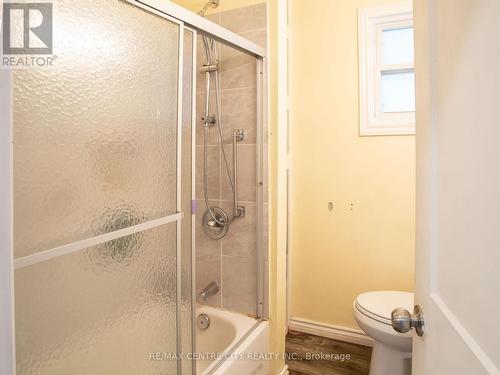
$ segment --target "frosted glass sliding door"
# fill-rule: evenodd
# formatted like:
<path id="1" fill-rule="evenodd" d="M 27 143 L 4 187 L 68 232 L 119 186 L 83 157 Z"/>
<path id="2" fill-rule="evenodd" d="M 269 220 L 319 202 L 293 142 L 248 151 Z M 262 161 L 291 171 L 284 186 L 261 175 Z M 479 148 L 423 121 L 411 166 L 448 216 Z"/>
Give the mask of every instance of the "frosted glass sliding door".
<path id="1" fill-rule="evenodd" d="M 180 269 L 185 280 L 190 280 L 190 263 L 180 266 L 182 212 L 181 202 L 190 200 L 190 194 L 181 200 L 181 162 L 178 157 L 182 143 L 179 122 L 179 79 L 183 26 L 119 0 L 53 1 L 53 49 L 57 57 L 53 67 L 14 71 L 13 79 L 14 161 L 14 279 L 17 375 L 175 374 L 181 369 L 175 359 L 152 357 L 152 353 L 174 353 L 181 350 L 180 326 L 188 337 L 192 325 L 180 323 L 180 317 L 191 312 L 189 292 L 180 296 Z M 180 301 L 186 314 L 180 314 Z"/>
<path id="2" fill-rule="evenodd" d="M 62 0 L 54 2 L 54 52 L 58 56 L 53 68 L 18 70 L 14 76 L 14 110 L 15 256 L 20 257 L 171 214 L 176 211 L 176 172 L 179 25 L 117 0 L 93 0 L 79 1 Z"/>
<path id="3" fill-rule="evenodd" d="M 182 297 L 181 301 L 182 343 L 182 353 L 188 353 L 193 351 L 194 345 L 193 315 L 194 317 L 193 292 L 193 230 L 192 199 L 194 195 L 193 173 L 193 154 L 194 134 L 193 130 L 194 98 L 194 85 L 196 70 L 194 59 L 196 46 L 195 39 L 196 32 L 185 27 L 183 38 L 182 96 L 182 161 L 181 165 L 182 173 L 181 184 L 182 210 L 185 214 L 182 221 L 181 236 L 182 241 L 181 260 L 182 267 L 181 272 L 181 281 Z M 195 363 L 186 356 L 183 360 L 182 374 L 191 374 Z"/>
<path id="4" fill-rule="evenodd" d="M 124 237 L 63 256 L 16 270 L 14 279 L 15 291 L 15 308 L 17 374 L 77 375 L 146 374 L 176 374 L 176 360 L 156 361 L 150 360 L 150 353 L 163 352 L 176 352 L 176 276 L 175 267 L 176 245 L 176 223 L 171 223 L 160 227 Z"/>

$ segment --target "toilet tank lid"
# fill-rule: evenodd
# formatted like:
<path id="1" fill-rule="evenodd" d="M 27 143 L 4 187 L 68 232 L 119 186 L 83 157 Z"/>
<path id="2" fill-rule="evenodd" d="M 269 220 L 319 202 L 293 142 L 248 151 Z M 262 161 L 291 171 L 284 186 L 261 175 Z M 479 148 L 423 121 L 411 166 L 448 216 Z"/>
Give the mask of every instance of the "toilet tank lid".
<path id="1" fill-rule="evenodd" d="M 367 312 L 368 312 L 386 320 L 390 320 L 392 311 L 396 308 L 401 307 L 406 309 L 411 312 L 413 311 L 414 299 L 414 293 L 398 291 L 376 291 L 372 292 L 361 293 L 356 299 L 356 305 Z"/>

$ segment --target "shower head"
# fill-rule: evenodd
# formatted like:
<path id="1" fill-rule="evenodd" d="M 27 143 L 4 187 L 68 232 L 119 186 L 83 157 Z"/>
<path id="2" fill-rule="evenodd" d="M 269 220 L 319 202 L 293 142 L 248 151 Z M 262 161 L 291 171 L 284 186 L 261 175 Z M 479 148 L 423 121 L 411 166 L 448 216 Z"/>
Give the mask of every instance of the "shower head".
<path id="1" fill-rule="evenodd" d="M 216 8 L 219 6 L 220 0 L 209 0 L 205 5 L 197 14 L 203 17 L 208 9 L 211 7 L 212 8 Z"/>

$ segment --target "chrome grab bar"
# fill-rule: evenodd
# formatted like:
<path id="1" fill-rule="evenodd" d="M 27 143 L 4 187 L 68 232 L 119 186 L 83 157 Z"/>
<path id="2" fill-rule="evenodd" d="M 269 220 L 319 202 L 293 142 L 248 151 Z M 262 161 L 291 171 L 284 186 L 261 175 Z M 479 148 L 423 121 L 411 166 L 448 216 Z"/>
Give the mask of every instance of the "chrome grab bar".
<path id="1" fill-rule="evenodd" d="M 233 132 L 233 181 L 234 185 L 233 200 L 233 216 L 237 218 L 238 196 L 238 177 L 237 172 L 238 168 L 237 167 L 238 161 L 237 138 L 237 130 L 236 130 L 234 131 Z"/>
<path id="2" fill-rule="evenodd" d="M 238 151 L 237 142 L 244 140 L 244 129 L 236 129 L 233 133 L 233 182 L 234 186 L 233 197 L 233 217 L 245 217 L 245 207 L 239 206 L 238 191 Z"/>

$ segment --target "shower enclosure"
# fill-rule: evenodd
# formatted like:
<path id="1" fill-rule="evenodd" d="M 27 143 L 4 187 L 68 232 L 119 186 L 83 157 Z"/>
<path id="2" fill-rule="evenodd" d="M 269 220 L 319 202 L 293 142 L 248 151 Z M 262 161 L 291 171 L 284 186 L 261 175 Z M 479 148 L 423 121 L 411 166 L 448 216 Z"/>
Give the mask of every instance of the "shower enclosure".
<path id="1" fill-rule="evenodd" d="M 7 317 L 13 335 L 3 335 L 1 343 L 14 354 L 0 365 L 0 372 L 23 374 L 198 374 L 216 371 L 223 363 L 215 361 L 197 369 L 196 357 L 190 354 L 197 351 L 197 318 L 206 304 L 252 317 L 240 341 L 265 318 L 264 209 L 263 48 L 170 2 L 90 0 L 83 1 L 53 0 L 52 15 L 54 66 L 2 71 L 1 112 L 12 114 L 2 118 L 2 147 L 10 174 L 2 169 L 2 211 L 11 213 L 5 221 L 13 236 L 3 236 L 1 246 L 10 249 L 11 262 L 2 256 L 2 270 L 13 293 L 2 293 L 2 303 L 13 306 L 12 315 Z M 245 121 L 224 110 L 224 97 L 216 108 L 209 103 L 204 112 L 199 110 L 197 87 L 205 62 L 197 62 L 202 35 L 208 37 L 227 59 L 228 66 L 243 57 L 254 75 L 253 98 L 249 104 L 236 96 L 235 103 L 255 109 L 251 129 L 241 128 Z M 213 260 L 197 243 L 205 222 L 205 233 L 222 226 L 234 245 L 226 259 L 252 248 L 253 292 L 232 297 L 245 301 L 243 308 L 226 303 L 214 304 L 210 297 L 238 290 L 237 280 L 212 280 L 209 272 L 196 273 L 196 268 Z M 240 171 L 237 154 L 245 143 L 245 131 L 252 139 L 253 169 Z M 210 152 L 221 156 L 224 149 L 229 186 L 210 168 Z M 237 236 L 238 231 L 255 231 L 256 242 L 250 246 Z M 229 131 L 219 133 L 219 143 L 213 143 L 214 129 L 223 122 Z M 254 173 L 251 183 L 238 186 L 241 174 Z M 205 159 L 205 173 L 201 181 L 198 173 L 200 156 Z M 245 221 L 245 200 L 251 203 L 251 220 Z M 231 214 L 225 219 L 215 214 L 215 207 Z M 231 352 L 237 345 L 207 350 Z M 205 189 L 206 206 L 201 205 L 199 192 Z M 212 195 L 210 183 L 218 184 L 218 194 Z M 206 135 L 204 146 L 199 145 L 201 132 Z M 219 288 L 205 290 L 211 281 Z M 12 137 L 12 154 L 8 153 Z M 2 333 L 10 330 L 2 325 Z"/>

